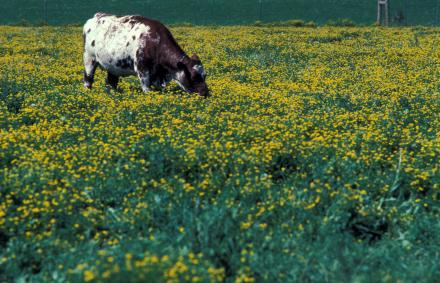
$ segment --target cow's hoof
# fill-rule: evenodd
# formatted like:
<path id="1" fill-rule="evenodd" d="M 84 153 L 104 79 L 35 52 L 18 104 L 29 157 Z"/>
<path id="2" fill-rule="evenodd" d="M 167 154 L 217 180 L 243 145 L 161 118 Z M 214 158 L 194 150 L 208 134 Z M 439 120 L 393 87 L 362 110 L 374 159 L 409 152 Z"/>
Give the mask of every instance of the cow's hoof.
<path id="1" fill-rule="evenodd" d="M 92 89 L 92 85 L 89 83 L 85 82 L 84 85 L 85 88 L 89 90 Z"/>

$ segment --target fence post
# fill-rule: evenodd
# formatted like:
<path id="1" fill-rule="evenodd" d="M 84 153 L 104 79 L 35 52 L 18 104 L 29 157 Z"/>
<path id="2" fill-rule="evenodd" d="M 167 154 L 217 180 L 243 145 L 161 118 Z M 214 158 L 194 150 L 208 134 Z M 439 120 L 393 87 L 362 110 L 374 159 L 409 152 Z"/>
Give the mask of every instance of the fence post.
<path id="1" fill-rule="evenodd" d="M 380 26 L 382 23 L 382 12 L 384 12 L 384 25 L 387 26 L 389 25 L 389 0 L 378 0 L 377 15 L 377 22 Z"/>

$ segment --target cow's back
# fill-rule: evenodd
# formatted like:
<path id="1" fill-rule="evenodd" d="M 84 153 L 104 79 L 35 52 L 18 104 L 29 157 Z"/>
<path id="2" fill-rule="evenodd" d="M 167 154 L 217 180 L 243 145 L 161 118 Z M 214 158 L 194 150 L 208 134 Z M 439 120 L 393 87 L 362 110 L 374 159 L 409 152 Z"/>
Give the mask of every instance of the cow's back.
<path id="1" fill-rule="evenodd" d="M 133 16 L 117 17 L 117 16 L 101 13 L 97 13 L 94 17 L 88 20 L 84 26 L 83 32 L 84 36 L 85 52 L 89 55 L 95 58 L 101 67 L 107 70 L 114 75 L 121 76 L 131 75 L 135 74 L 136 55 L 139 49 L 144 48 L 146 38 L 150 37 L 151 33 L 151 27 L 147 23 L 138 20 Z"/>

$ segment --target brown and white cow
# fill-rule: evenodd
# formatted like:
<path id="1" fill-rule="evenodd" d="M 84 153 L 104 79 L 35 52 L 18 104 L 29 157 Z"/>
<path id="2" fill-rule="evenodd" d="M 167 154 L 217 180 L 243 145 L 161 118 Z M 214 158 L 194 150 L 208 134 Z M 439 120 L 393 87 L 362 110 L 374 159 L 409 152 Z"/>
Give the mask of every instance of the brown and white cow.
<path id="1" fill-rule="evenodd" d="M 205 80 L 206 76 L 202 63 L 196 54 L 189 58 L 177 43 L 168 29 L 160 22 L 139 16 L 125 16 L 121 17 L 103 13 L 97 13 L 94 17 L 88 20 L 84 26 L 83 32 L 84 40 L 84 62 L 85 66 L 84 79 L 85 88 L 91 88 L 94 80 L 95 71 L 98 66 L 108 72 L 107 83 L 116 89 L 120 77 L 135 75 L 139 78 L 144 92 L 149 92 L 151 85 L 162 89 L 170 80 L 175 80 L 184 91 L 191 93 L 196 92 L 202 96 L 207 97 L 209 93 Z"/>

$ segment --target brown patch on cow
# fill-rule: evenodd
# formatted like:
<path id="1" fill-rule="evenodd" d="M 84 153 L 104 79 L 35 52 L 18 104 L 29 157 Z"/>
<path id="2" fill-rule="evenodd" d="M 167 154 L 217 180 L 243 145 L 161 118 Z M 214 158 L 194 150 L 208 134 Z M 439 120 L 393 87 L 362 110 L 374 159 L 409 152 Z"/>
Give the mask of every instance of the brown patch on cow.
<path id="1" fill-rule="evenodd" d="M 135 19 L 134 20 L 132 16 L 127 16 L 129 17 L 123 17 L 125 18 L 121 21 L 122 23 L 131 25 L 131 29 L 132 28 L 139 22 Z"/>
<path id="2" fill-rule="evenodd" d="M 96 46 L 95 45 L 95 40 L 93 40 L 91 44 L 92 47 Z"/>
<path id="3" fill-rule="evenodd" d="M 124 69 L 134 69 L 134 63 L 133 59 L 129 56 L 128 58 L 120 60 L 117 61 L 116 66 L 121 68 Z"/>

